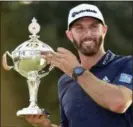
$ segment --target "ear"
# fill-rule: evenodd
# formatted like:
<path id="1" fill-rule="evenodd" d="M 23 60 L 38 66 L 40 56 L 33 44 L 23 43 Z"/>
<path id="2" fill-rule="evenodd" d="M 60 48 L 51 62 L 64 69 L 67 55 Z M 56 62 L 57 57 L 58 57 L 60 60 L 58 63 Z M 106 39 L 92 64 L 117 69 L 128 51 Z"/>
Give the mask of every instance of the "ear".
<path id="1" fill-rule="evenodd" d="M 104 36 L 106 36 L 107 31 L 108 29 L 108 27 L 109 26 L 105 25 L 104 24 L 103 29 Z"/>
<path id="2" fill-rule="evenodd" d="M 72 34 L 70 30 L 66 30 L 66 35 L 68 39 L 72 42 L 73 42 L 73 39 Z"/>

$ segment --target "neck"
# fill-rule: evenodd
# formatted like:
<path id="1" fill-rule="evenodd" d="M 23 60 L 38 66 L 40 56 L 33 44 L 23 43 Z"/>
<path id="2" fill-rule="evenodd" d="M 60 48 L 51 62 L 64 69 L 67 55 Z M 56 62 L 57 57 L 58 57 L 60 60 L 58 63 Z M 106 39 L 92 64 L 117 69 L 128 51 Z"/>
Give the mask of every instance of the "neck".
<path id="1" fill-rule="evenodd" d="M 95 55 L 91 56 L 86 56 L 82 54 L 79 52 L 79 56 L 81 61 L 81 65 L 86 69 L 89 69 L 93 66 L 104 56 L 105 52 L 105 51 L 103 48 L 102 50 L 100 49 Z"/>

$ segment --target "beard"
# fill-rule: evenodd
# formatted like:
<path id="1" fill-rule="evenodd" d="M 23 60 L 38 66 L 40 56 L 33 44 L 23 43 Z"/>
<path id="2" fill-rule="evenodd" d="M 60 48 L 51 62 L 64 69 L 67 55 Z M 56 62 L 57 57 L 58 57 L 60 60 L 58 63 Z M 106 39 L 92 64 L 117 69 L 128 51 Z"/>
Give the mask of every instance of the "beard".
<path id="1" fill-rule="evenodd" d="M 75 41 L 77 40 L 73 37 L 73 43 L 76 49 L 84 55 L 87 56 L 92 56 L 96 54 L 99 50 L 103 42 L 103 36 L 101 35 L 97 41 L 95 38 L 93 38 L 87 37 L 83 39 L 78 42 L 79 41 Z"/>

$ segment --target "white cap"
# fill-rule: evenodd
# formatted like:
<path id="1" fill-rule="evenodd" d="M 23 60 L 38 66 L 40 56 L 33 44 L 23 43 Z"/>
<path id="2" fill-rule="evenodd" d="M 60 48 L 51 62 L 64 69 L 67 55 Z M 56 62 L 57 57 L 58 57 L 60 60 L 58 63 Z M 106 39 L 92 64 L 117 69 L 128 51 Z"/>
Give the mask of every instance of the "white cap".
<path id="1" fill-rule="evenodd" d="M 73 21 L 74 21 L 80 18 L 88 16 L 86 17 L 93 17 L 100 20 L 105 26 L 105 22 L 103 16 L 101 12 L 98 8 L 97 6 L 89 4 L 81 4 L 73 8 L 69 11 L 68 22 L 68 30 L 70 25 Z"/>

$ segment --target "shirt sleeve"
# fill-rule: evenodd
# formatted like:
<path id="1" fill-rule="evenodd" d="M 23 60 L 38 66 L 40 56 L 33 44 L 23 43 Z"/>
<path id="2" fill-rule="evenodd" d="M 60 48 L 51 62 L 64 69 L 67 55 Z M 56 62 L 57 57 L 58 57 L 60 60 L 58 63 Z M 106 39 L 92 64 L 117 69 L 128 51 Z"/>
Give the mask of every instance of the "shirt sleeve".
<path id="1" fill-rule="evenodd" d="M 68 127 L 69 125 L 68 126 L 68 121 L 64 112 L 64 109 L 63 111 L 61 104 L 60 106 L 60 118 L 61 116 L 60 120 L 61 118 L 60 122 L 60 126 L 63 127 Z"/>
<path id="2" fill-rule="evenodd" d="M 133 60 L 131 59 L 127 61 L 122 67 L 119 72 L 118 76 L 115 78 L 113 83 L 117 85 L 122 85 L 132 90 L 133 90 L 133 75 L 132 77 L 133 71 L 132 72 L 133 67 L 132 69 Z"/>
<path id="3" fill-rule="evenodd" d="M 65 75 L 61 76 L 61 77 L 58 82 L 58 92 L 59 100 L 60 114 L 60 126 L 63 127 L 68 127 L 69 126 L 67 117 L 66 116 L 64 110 L 62 106 L 62 99 L 63 95 L 65 92 L 68 86 L 67 84 L 68 80 L 68 78 L 66 78 L 66 75 Z"/>

